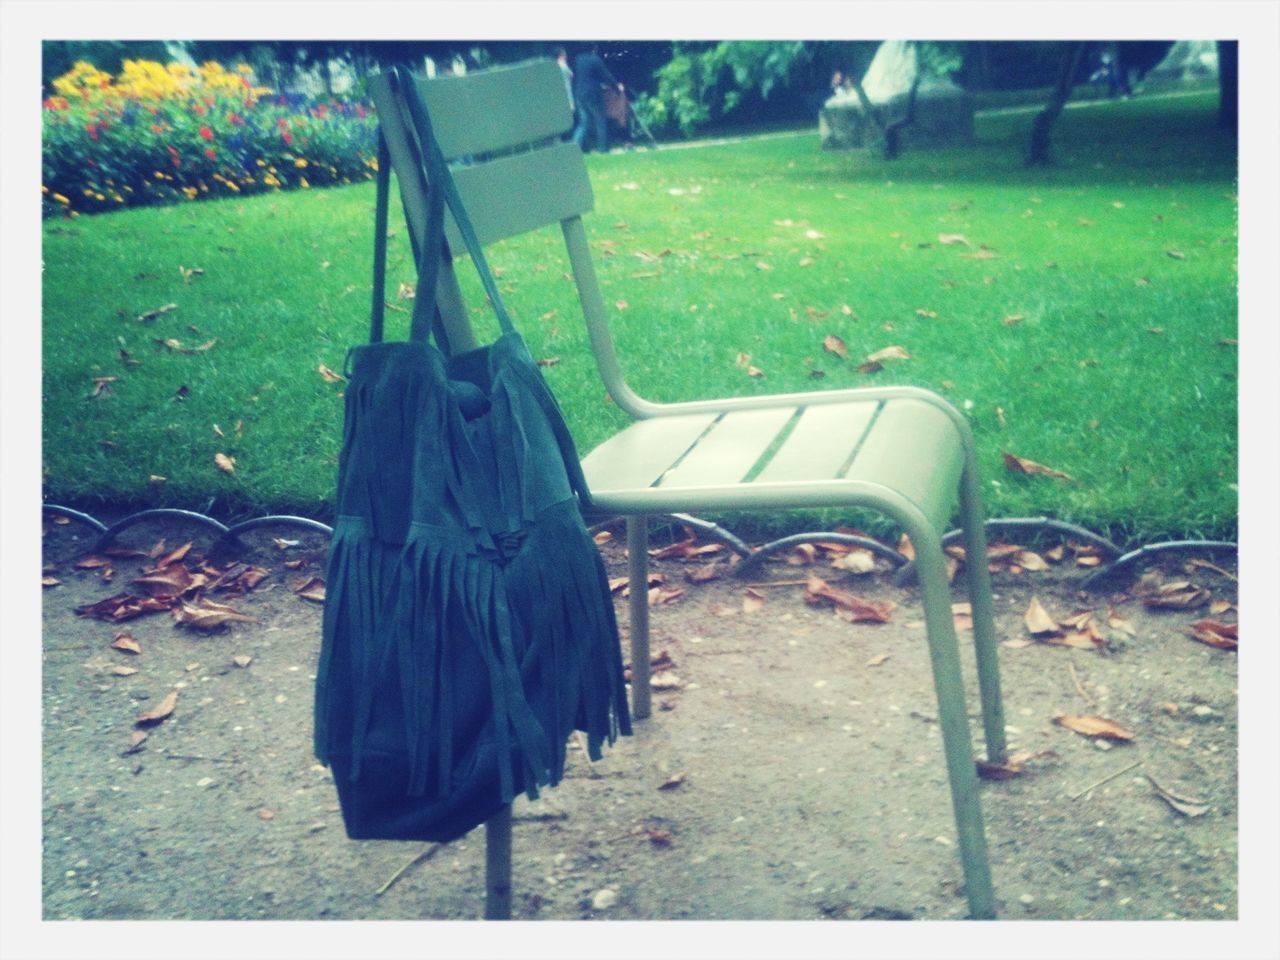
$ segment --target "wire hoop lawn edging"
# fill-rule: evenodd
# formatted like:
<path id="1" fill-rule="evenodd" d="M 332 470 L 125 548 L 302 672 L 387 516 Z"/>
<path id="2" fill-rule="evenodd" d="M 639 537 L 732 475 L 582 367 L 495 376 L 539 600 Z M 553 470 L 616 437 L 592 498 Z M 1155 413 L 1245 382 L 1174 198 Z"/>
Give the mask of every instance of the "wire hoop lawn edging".
<path id="1" fill-rule="evenodd" d="M 657 514 L 672 522 L 689 528 L 716 542 L 722 543 L 741 558 L 735 573 L 744 577 L 752 573 L 773 554 L 806 543 L 833 543 L 866 549 L 895 565 L 895 581 L 901 586 L 912 580 L 914 563 L 901 552 L 869 537 L 846 533 L 814 531 L 788 535 L 754 548 L 721 525 L 686 514 Z M 1029 518 L 993 518 L 986 522 L 987 529 L 1018 529 L 1056 532 L 1071 535 L 1099 547 L 1115 559 L 1092 573 L 1083 582 L 1083 589 L 1092 589 L 1142 559 L 1172 552 L 1199 550 L 1215 552 L 1238 550 L 1236 542 L 1212 540 L 1178 540 L 1155 543 L 1126 552 L 1106 538 L 1080 526 L 1046 517 Z M 201 512 L 177 508 L 151 508 L 136 512 L 108 525 L 88 513 L 54 503 L 43 503 L 43 513 L 63 516 L 91 527 L 99 534 L 91 550 L 97 551 L 107 546 L 124 530 L 144 520 L 170 518 L 197 522 L 217 532 L 219 544 L 250 530 L 277 524 L 295 525 L 331 536 L 332 527 L 320 521 L 295 515 L 270 515 L 243 521 L 229 526 Z M 595 517 L 589 531 L 594 534 L 619 522 L 620 516 L 601 520 Z M 954 529 L 942 536 L 943 546 L 950 545 L 962 536 L 962 530 Z"/>

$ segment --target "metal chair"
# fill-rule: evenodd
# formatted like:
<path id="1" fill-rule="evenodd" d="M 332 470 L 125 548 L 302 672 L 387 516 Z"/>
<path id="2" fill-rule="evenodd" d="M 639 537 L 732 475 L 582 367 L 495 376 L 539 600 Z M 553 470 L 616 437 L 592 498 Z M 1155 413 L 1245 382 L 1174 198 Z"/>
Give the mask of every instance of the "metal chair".
<path id="1" fill-rule="evenodd" d="M 405 84 L 417 83 L 446 160 L 466 159 L 452 171 L 481 243 L 487 244 L 551 224 L 559 223 L 601 378 L 610 396 L 635 422 L 590 452 L 582 461 L 595 513 L 628 517 L 633 717 L 650 715 L 646 517 L 676 512 L 844 507 L 874 508 L 897 522 L 913 543 L 970 916 L 994 917 L 994 900 L 942 538 L 958 502 L 967 556 L 965 572 L 970 602 L 988 760 L 1001 763 L 1006 748 L 980 488 L 973 439 L 966 419 L 940 397 L 923 389 L 900 387 L 839 390 L 663 404 L 642 399 L 626 384 L 615 351 L 581 216 L 594 206 L 584 158 L 575 144 L 561 140 L 572 121 L 559 69 L 553 61 L 533 61 L 457 77 L 409 80 L 401 74 L 373 76 L 369 85 L 413 235 L 423 236 L 429 187 L 421 170 Z M 454 351 L 476 345 L 448 255 L 436 300 L 445 335 Z M 445 231 L 450 251 L 465 249 L 450 216 Z"/>

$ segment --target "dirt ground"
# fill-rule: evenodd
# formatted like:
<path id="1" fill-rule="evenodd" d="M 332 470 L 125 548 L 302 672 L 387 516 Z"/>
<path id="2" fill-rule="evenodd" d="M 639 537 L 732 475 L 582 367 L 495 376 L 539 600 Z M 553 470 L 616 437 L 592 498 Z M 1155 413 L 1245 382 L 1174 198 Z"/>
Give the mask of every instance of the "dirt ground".
<path id="1" fill-rule="evenodd" d="M 967 914 L 918 595 L 881 570 L 861 575 L 835 569 L 820 550 L 808 566 L 769 561 L 749 582 L 727 575 L 696 585 L 685 575 L 716 556 L 654 561 L 667 587 L 684 593 L 652 607 L 653 655 L 659 659 L 653 714 L 593 766 L 573 743 L 564 782 L 535 802 L 516 801 L 514 834 L 514 918 L 523 920 L 632 919 L 960 919 Z M 110 567 L 77 568 L 95 539 L 86 525 L 46 520 L 43 628 L 43 906 L 45 919 L 477 919 L 484 905 L 484 838 L 481 830 L 447 846 L 347 840 L 331 778 L 311 755 L 311 707 L 322 607 L 295 594 L 297 585 L 323 573 L 325 536 L 290 526 L 253 531 L 235 551 L 214 552 L 208 531 L 168 520 L 130 527 L 118 544 L 146 551 L 195 543 L 182 563 L 194 571 L 198 555 L 223 572 L 235 561 L 270 571 L 245 595 L 211 595 L 251 618 L 204 634 L 160 611 L 117 624 L 76 615 L 75 609 L 128 591 L 152 557 L 107 557 Z M 1234 558 L 1178 553 L 1086 595 L 1070 552 L 1043 572 L 994 572 L 1000 661 L 1011 752 L 1034 753 L 1018 776 L 981 783 L 999 917 L 1013 919 L 1234 919 L 1237 914 L 1237 654 L 1193 640 L 1188 625 L 1203 618 L 1235 623 Z M 1024 619 L 1034 596 L 1055 620 L 1092 609 L 1102 650 L 1034 640 Z M 828 603 L 810 605 L 801 584 L 811 573 L 872 602 L 892 602 L 887 623 L 849 623 Z M 1189 609 L 1148 608 L 1136 595 L 1182 579 L 1209 592 Z M 1102 716 L 1133 735 L 1127 742 L 1085 736 L 1053 721 L 1063 715 Z M 962 653 L 976 750 L 983 744 L 969 631 L 961 629 Z M 136 719 L 177 692 L 176 706 L 130 749 Z M 601 546 L 612 577 L 625 576 L 624 553 L 616 540 Z M 112 648 L 126 630 L 141 652 Z M 744 603 L 748 582 L 763 600 Z"/>

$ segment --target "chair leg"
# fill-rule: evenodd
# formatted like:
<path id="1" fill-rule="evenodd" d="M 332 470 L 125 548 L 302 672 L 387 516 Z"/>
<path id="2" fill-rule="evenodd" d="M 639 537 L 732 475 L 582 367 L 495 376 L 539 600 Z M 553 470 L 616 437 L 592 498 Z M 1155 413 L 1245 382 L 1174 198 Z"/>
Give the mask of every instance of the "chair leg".
<path id="1" fill-rule="evenodd" d="M 977 670 L 981 698 L 987 761 L 994 763 L 1004 763 L 1007 749 L 990 576 L 986 560 L 987 554 L 984 511 L 982 506 L 976 471 L 970 466 L 962 479 L 960 505 L 966 553 L 966 578 L 971 606 Z"/>
<path id="2" fill-rule="evenodd" d="M 486 885 L 485 920 L 510 920 L 512 912 L 512 809 L 509 805 L 485 823 L 486 861 Z"/>
<path id="3" fill-rule="evenodd" d="M 648 517 L 640 515 L 627 517 L 627 537 L 629 560 L 629 612 L 631 643 L 632 718 L 637 720 L 649 717 L 651 712 L 648 576 Z"/>
<path id="4" fill-rule="evenodd" d="M 975 919 L 994 918 L 994 898 L 972 745 L 944 557 L 939 536 L 921 516 L 918 523 L 908 525 L 908 533 L 916 550 L 918 573 L 924 608 L 932 669 L 939 710 L 939 720 L 950 784 L 958 841 L 971 917 Z"/>

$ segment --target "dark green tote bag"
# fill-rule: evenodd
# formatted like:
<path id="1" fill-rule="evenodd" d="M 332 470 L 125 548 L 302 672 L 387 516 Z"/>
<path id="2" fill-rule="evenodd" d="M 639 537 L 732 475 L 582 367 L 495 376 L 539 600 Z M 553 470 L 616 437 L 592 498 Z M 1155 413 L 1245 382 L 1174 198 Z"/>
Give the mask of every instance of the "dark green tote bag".
<path id="1" fill-rule="evenodd" d="M 578 458 L 560 411 L 535 362 L 506 312 L 410 77 L 399 77 L 423 141 L 421 162 L 431 189 L 426 243 L 416 251 L 420 273 L 408 341 L 382 341 L 389 158 L 380 135 L 372 342 L 352 348 L 348 356 L 344 431 L 315 699 L 315 752 L 332 769 L 348 835 L 354 839 L 452 840 L 492 817 L 521 792 L 536 798 L 538 787 L 557 784 L 564 771 L 567 739 L 575 729 L 586 732 L 589 757 L 599 759 L 601 745 L 631 732 L 615 616 L 603 563 L 582 519 L 579 501 L 589 497 Z M 429 342 L 447 202 L 497 314 L 502 333 L 492 345 L 451 356 L 436 322 L 437 346 Z"/>

